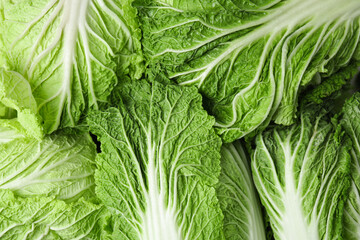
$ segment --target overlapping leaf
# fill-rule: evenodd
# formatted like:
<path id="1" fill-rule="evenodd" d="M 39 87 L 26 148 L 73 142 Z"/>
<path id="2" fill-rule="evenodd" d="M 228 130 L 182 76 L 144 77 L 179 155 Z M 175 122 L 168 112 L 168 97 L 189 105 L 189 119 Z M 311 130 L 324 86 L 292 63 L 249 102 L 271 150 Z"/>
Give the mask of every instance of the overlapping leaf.
<path id="1" fill-rule="evenodd" d="M 155 239 L 159 240 L 178 239 L 223 239 L 222 230 L 222 214 L 217 200 L 214 186 L 217 182 L 220 171 L 219 161 L 220 157 L 219 151 L 221 142 L 212 128 L 214 121 L 202 108 L 201 98 L 196 89 L 169 85 L 165 86 L 156 82 L 151 85 L 144 81 L 120 83 L 119 90 L 124 104 L 119 103 L 119 109 L 111 108 L 103 112 L 99 111 L 91 114 L 88 119 L 90 129 L 100 140 L 102 153 L 98 155 L 97 160 L 98 169 L 95 176 L 97 186 L 96 193 L 105 205 L 115 210 L 114 212 L 118 216 L 116 239 Z"/>
<path id="2" fill-rule="evenodd" d="M 307 106 L 301 115 L 301 122 L 290 127 L 276 127 L 257 136 L 255 152 L 253 156 L 252 167 L 255 184 L 259 192 L 260 198 L 268 213 L 275 238 L 284 240 L 291 239 L 322 239 L 341 239 L 343 230 L 342 220 L 344 203 L 347 199 L 347 195 L 350 184 L 350 153 L 351 143 L 347 137 L 333 126 L 329 118 L 325 115 L 323 110 L 319 110 L 315 107 Z"/>
<path id="3" fill-rule="evenodd" d="M 356 0 L 291 0 L 287 1 L 273 0 L 264 1 L 198 0 L 181 0 L 167 1 L 137 0 L 136 4 L 138 8 L 144 36 L 142 42 L 150 67 L 159 67 L 167 73 L 169 77 L 181 85 L 195 85 L 207 100 L 207 108 L 211 114 L 215 116 L 217 131 L 227 143 L 244 136 L 256 130 L 263 130 L 273 118 L 276 123 L 288 125 L 292 123 L 296 115 L 298 97 L 301 90 L 311 82 L 317 73 L 328 76 L 338 69 L 348 64 L 351 58 L 360 59 L 359 43 L 360 29 L 360 2 Z"/>
<path id="4" fill-rule="evenodd" d="M 67 134 L 58 133 L 46 137 L 41 141 L 24 137 L 11 139 L 5 143 L 0 144 L 0 188 L 13 190 L 17 195 L 26 197 L 33 196 L 50 196 L 69 201 L 74 200 L 80 197 L 89 198 L 95 198 L 94 192 L 95 184 L 94 180 L 96 148 L 88 134 L 69 135 Z M 12 133 L 6 132 L 0 135 L 10 134 Z M 11 134 L 8 138 L 12 138 Z"/>
<path id="5" fill-rule="evenodd" d="M 252 178 L 250 166 L 250 160 L 241 142 L 238 141 L 231 144 L 226 144 L 222 146 L 221 153 L 221 166 L 222 168 L 217 189 L 217 196 L 224 215 L 224 229 L 225 239 L 230 240 L 246 239 L 247 240 L 266 240 L 262 214 L 261 211 L 261 207 L 255 187 Z"/>
<path id="6" fill-rule="evenodd" d="M 353 147 L 351 151 L 352 161 L 352 165 L 351 169 L 352 173 L 352 183 L 348 201 L 347 202 L 345 207 L 344 222 L 344 239 L 355 240 L 360 238 L 360 126 L 359 122 L 360 118 L 360 96 L 358 92 L 348 101 L 346 103 L 343 110 L 344 114 L 343 115 L 342 123 L 347 133 L 351 138 L 353 143 Z"/>
<path id="7" fill-rule="evenodd" d="M 1 2 L 0 9 L 0 39 L 1 67 L 17 72 L 28 81 L 34 98 L 37 104 L 36 112 L 44 119 L 44 133 L 50 133 L 61 127 L 76 126 L 86 112 L 91 108 L 97 108 L 99 103 L 106 101 L 117 81 L 117 75 L 129 74 L 135 78 L 139 78 L 142 72 L 140 46 L 140 35 L 136 19 L 136 10 L 130 6 L 132 1 L 104 0 L 41 0 L 37 1 L 17 0 L 6 0 Z"/>
<path id="8" fill-rule="evenodd" d="M 69 239 L 102 239 L 107 233 L 104 229 L 109 214 L 103 206 L 90 203 L 83 200 L 68 204 L 60 200 L 56 200 L 52 197 L 40 197 L 22 198 L 15 195 L 9 190 L 0 189 L 0 237 L 5 240 L 22 239 L 36 240 L 37 239 L 52 239 L 56 240 Z"/>

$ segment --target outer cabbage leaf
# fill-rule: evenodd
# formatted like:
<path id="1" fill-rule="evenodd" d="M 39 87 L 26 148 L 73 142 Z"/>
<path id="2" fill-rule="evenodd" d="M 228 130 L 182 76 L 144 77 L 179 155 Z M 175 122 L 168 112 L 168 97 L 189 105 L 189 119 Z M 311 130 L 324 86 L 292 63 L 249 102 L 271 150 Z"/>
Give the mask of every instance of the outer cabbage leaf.
<path id="1" fill-rule="evenodd" d="M 232 240 L 244 239 L 249 240 L 266 240 L 265 232 L 261 210 L 261 206 L 258 197 L 252 178 L 250 166 L 249 167 L 250 160 L 241 142 L 233 142 L 235 143 L 222 145 L 221 154 L 221 166 L 222 168 L 217 189 L 217 194 L 222 211 L 224 215 L 224 229 L 225 239 Z"/>
<path id="2" fill-rule="evenodd" d="M 69 135 L 60 133 L 56 133 L 46 137 L 41 141 L 25 137 L 13 139 L 8 142 L 0 144 L 0 188 L 13 190 L 17 195 L 26 197 L 42 195 L 49 196 L 54 196 L 59 199 L 70 201 L 74 200 L 80 197 L 89 198 L 93 198 L 95 185 L 94 178 L 96 149 L 94 144 L 88 134 Z"/>
<path id="3" fill-rule="evenodd" d="M 301 90 L 311 82 L 317 72 L 327 77 L 341 67 L 347 65 L 352 58 L 359 60 L 360 12 L 360 2 L 356 0 L 291 0 L 287 1 L 273 0 L 238 1 L 228 0 L 175 0 L 169 1 L 135 0 L 139 11 L 143 33 L 143 41 L 144 53 L 151 68 L 159 64 L 165 69 L 169 77 L 181 85 L 195 85 L 207 100 L 207 109 L 216 119 L 216 129 L 227 143 L 257 130 L 263 130 L 273 118 L 276 123 L 288 125 L 292 123 L 296 115 L 297 99 Z"/>
<path id="4" fill-rule="evenodd" d="M 145 81 L 130 81 L 120 84 L 118 90 L 123 102 L 118 104 L 118 108 L 110 108 L 104 112 L 98 111 L 91 113 L 88 118 L 90 129 L 100 140 L 102 153 L 98 154 L 96 160 L 98 169 L 95 174 L 96 188 L 96 193 L 105 205 L 112 209 L 114 214 L 118 216 L 117 226 L 114 233 L 117 239 L 153 239 L 159 240 L 222 239 L 223 218 L 216 195 L 215 188 L 220 172 L 220 149 L 221 141 L 212 128 L 214 121 L 202 108 L 202 99 L 196 88 L 190 88 L 170 85 L 166 86 L 156 82 L 151 85 Z"/>
<path id="5" fill-rule="evenodd" d="M 355 240 L 360 239 L 360 125 L 359 121 L 360 117 L 360 94 L 356 93 L 350 100 L 345 103 L 343 111 L 344 112 L 343 116 L 342 123 L 346 131 L 351 138 L 353 142 L 353 147 L 351 151 L 352 161 L 352 182 L 351 189 L 349 194 L 349 198 L 345 206 L 344 221 L 344 239 L 349 240 Z"/>
<path id="6" fill-rule="evenodd" d="M 15 196 L 10 190 L 0 189 L 0 237 L 5 240 L 22 239 L 51 239 L 55 240 L 70 239 L 100 239 L 107 232 L 103 231 L 108 214 L 106 210 L 103 206 L 90 203 L 83 200 L 68 204 L 62 201 L 49 197 L 39 197 L 23 198 Z"/>
<path id="7" fill-rule="evenodd" d="M 319 239 L 342 239 L 342 232 L 343 228 L 342 221 L 344 205 L 350 185 L 350 154 L 351 142 L 340 130 L 332 125 L 329 118 L 324 115 L 324 111 L 311 106 L 306 106 L 306 111 L 301 112 L 301 122 L 290 127 L 276 127 L 256 137 L 256 148 L 253 156 L 252 167 L 254 181 L 262 202 L 266 209 L 269 216 L 271 225 L 276 239 L 288 240 Z"/>
<path id="8" fill-rule="evenodd" d="M 7 69 L 21 74 L 28 82 L 37 105 L 36 111 L 44 120 L 44 133 L 51 133 L 60 127 L 75 126 L 90 108 L 97 108 L 99 103 L 106 101 L 114 86 L 117 82 L 117 75 L 129 74 L 136 78 L 140 77 L 142 69 L 139 38 L 140 34 L 135 18 L 137 10 L 131 7 L 131 0 L 29 0 L 3 0 L 0 6 L 0 30 L 1 34 L 0 53 L 4 55 L 0 61 Z"/>

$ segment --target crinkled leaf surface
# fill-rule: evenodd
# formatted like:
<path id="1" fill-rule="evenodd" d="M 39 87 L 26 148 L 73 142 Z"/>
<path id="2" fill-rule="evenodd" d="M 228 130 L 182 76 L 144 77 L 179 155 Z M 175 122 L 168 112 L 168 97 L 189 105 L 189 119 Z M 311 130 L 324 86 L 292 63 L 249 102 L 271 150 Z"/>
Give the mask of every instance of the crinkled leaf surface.
<path id="1" fill-rule="evenodd" d="M 16 72 L 10 71 L 0 68 L 0 126 L 11 128 L 26 135 L 40 140 L 43 136 L 42 122 L 41 118 L 37 113 L 37 105 L 32 93 L 30 85 L 21 75 Z"/>
<path id="2" fill-rule="evenodd" d="M 70 135 L 60 133 L 56 133 L 46 137 L 41 141 L 30 138 L 23 137 L 10 140 L 5 143 L 0 144 L 0 189 L 9 189 L 21 196 L 36 196 L 40 195 L 51 196 L 69 201 L 80 197 L 89 198 L 93 198 L 95 185 L 94 178 L 96 149 L 94 144 L 88 134 Z"/>
<path id="3" fill-rule="evenodd" d="M 344 203 L 347 199 L 348 190 L 350 186 L 350 156 L 349 152 L 351 145 L 350 139 L 346 138 L 339 130 L 334 127 L 323 112 L 311 106 L 306 106 L 306 111 L 301 111 L 301 122 L 290 127 L 277 127 L 257 136 L 255 150 L 252 161 L 252 170 L 255 184 L 259 192 L 261 200 L 267 211 L 276 239 L 287 240 L 300 240 L 309 239 L 313 240 L 336 239 L 341 239 L 343 227 L 342 220 Z"/>
<path id="4" fill-rule="evenodd" d="M 353 62 L 348 65 L 337 72 L 326 78 L 320 80 L 321 84 L 315 87 L 309 91 L 307 91 L 305 96 L 302 96 L 302 99 L 309 102 L 314 102 L 319 104 L 323 102 L 330 96 L 333 94 L 339 94 L 344 86 L 357 74 L 358 70 L 359 62 Z M 341 95 L 340 94 L 341 98 L 347 98 Z"/>
<path id="5" fill-rule="evenodd" d="M 197 89 L 170 85 L 166 86 L 156 82 L 151 85 L 145 81 L 130 81 L 119 85 L 119 90 L 123 103 L 119 103 L 119 108 L 110 108 L 103 112 L 97 111 L 91 114 L 88 118 L 90 129 L 100 140 L 102 153 L 98 154 L 96 161 L 98 169 L 95 174 L 96 186 L 96 192 L 99 198 L 119 216 L 116 229 L 117 239 L 175 240 L 180 239 L 188 240 L 197 239 L 223 239 L 222 231 L 223 225 L 221 212 L 214 187 L 217 182 L 220 171 L 219 154 L 221 142 L 212 128 L 214 121 L 202 108 L 201 96 L 197 93 Z"/>
<path id="6" fill-rule="evenodd" d="M 103 206 L 90 203 L 83 200 L 68 204 L 62 201 L 49 197 L 36 197 L 24 198 L 18 197 L 9 190 L 0 189 L 0 237 L 5 240 L 22 239 L 36 240 L 37 239 L 50 239 L 54 240 L 73 239 L 101 239 L 102 234 L 104 236 L 103 225 L 105 219 L 108 214 L 106 210 Z"/>
<path id="7" fill-rule="evenodd" d="M 195 85 L 206 98 L 208 111 L 216 117 L 216 130 L 227 143 L 244 136 L 258 128 L 260 130 L 267 126 L 271 119 L 280 124 L 291 125 L 296 114 L 297 100 L 300 90 L 310 82 L 316 73 L 329 75 L 340 67 L 346 65 L 352 57 L 359 59 L 360 13 L 360 0 L 291 0 L 287 1 L 273 0 L 257 0 L 253 1 L 243 0 L 176 0 L 168 1 L 136 0 L 142 26 L 144 52 L 151 67 L 160 64 L 171 79 L 182 85 Z"/>
<path id="8" fill-rule="evenodd" d="M 44 133 L 51 133 L 60 127 L 75 126 L 81 118 L 83 113 L 92 107 L 97 108 L 99 102 L 106 101 L 113 87 L 117 82 L 117 75 L 129 74 L 138 79 L 142 71 L 139 39 L 140 35 L 135 18 L 136 10 L 130 6 L 132 0 L 29 0 L 3 0 L 0 6 L 0 29 L 1 33 L 0 52 L 3 56 L 0 62 L 9 70 L 15 71 L 22 75 L 28 82 L 37 104 L 36 110 L 44 120 Z"/>
<path id="9" fill-rule="evenodd" d="M 351 240 L 355 240 L 360 238 L 360 121 L 359 123 L 360 115 L 360 94 L 356 93 L 350 100 L 345 103 L 343 111 L 344 111 L 342 123 L 347 133 L 351 138 L 353 142 L 353 147 L 351 151 L 352 161 L 352 183 L 349 198 L 346 204 L 344 216 L 344 239 Z"/>
<path id="10" fill-rule="evenodd" d="M 225 238 L 229 240 L 236 240 L 240 239 L 253 240 L 266 240 L 265 232 L 261 210 L 261 206 L 252 178 L 250 166 L 250 160 L 243 145 L 239 140 L 230 144 L 223 144 L 221 151 L 221 166 L 222 168 L 217 187 L 217 194 L 222 211 L 224 215 L 224 230 Z"/>

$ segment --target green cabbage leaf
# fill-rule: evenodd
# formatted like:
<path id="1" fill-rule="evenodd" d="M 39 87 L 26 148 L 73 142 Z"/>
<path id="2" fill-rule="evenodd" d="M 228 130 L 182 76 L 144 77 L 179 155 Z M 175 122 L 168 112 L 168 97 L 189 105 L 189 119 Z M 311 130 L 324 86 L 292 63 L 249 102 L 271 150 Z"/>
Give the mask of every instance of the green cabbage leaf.
<path id="1" fill-rule="evenodd" d="M 41 141 L 32 138 L 22 137 L 15 138 L 8 141 L 0 142 L 0 189 L 7 189 L 11 190 L 18 196 L 24 197 L 41 196 L 51 196 L 61 200 L 72 201 L 81 197 L 86 199 L 95 198 L 95 183 L 94 178 L 96 149 L 95 145 L 88 134 L 81 134 L 73 135 L 61 133 L 57 133 L 46 137 Z M 6 132 L 1 134 L 10 134 Z"/>
<path id="2" fill-rule="evenodd" d="M 225 239 L 230 240 L 246 239 L 247 240 L 266 240 L 266 238 L 260 202 L 252 178 L 250 166 L 250 160 L 243 145 L 239 140 L 230 144 L 224 144 L 221 149 L 221 168 L 222 168 L 217 189 L 217 194 L 222 211 L 224 215 L 224 229 Z"/>
<path id="3" fill-rule="evenodd" d="M 218 202 L 215 188 L 220 172 L 220 151 L 221 141 L 212 128 L 214 121 L 202 107 L 202 99 L 196 88 L 183 87 L 171 85 L 163 85 L 157 82 L 150 84 L 145 81 L 123 81 L 117 90 L 123 102 L 118 102 L 118 108 L 110 108 L 105 111 L 95 111 L 89 115 L 88 120 L 91 132 L 95 134 L 101 143 L 101 153 L 96 156 L 97 169 L 95 173 L 96 189 L 97 196 L 112 212 L 117 218 L 114 239 L 149 239 L 164 240 L 223 239 L 223 216 Z"/>
<path id="4" fill-rule="evenodd" d="M 359 37 L 360 33 L 360 0 L 291 0 L 287 1 L 273 0 L 200 0 L 196 1 L 190 0 L 136 0 L 134 5 L 138 8 L 143 36 L 142 42 L 146 58 L 150 68 L 165 71 L 169 78 L 181 85 L 197 86 L 207 101 L 205 108 L 216 118 L 216 130 L 227 143 L 250 134 L 254 135 L 262 130 L 273 120 L 278 124 L 291 125 L 296 117 L 299 93 L 306 87 L 316 82 L 319 75 L 325 77 L 346 66 L 352 59 L 358 61 L 360 57 Z"/>
<path id="5" fill-rule="evenodd" d="M 342 123 L 347 133 L 351 138 L 353 142 L 353 147 L 351 151 L 352 161 L 351 169 L 352 177 L 352 182 L 348 200 L 345 207 L 344 220 L 344 239 L 349 240 L 355 240 L 360 238 L 360 121 L 359 123 L 360 115 L 360 94 L 356 93 L 350 100 L 345 103 L 343 111 L 343 116 Z"/>
<path id="6" fill-rule="evenodd" d="M 271 225 L 276 239 L 281 240 L 301 240 L 306 239 L 319 240 L 342 239 L 344 204 L 346 202 L 351 181 L 350 174 L 350 156 L 351 142 L 341 130 L 333 125 L 323 109 L 307 105 L 301 113 L 300 122 L 289 127 L 276 127 L 257 136 L 256 141 L 256 147 L 252 160 L 252 170 L 256 187 L 258 189 L 261 200 L 269 216 Z"/>
<path id="7" fill-rule="evenodd" d="M 13 134 L 8 133 L 8 137 L 13 137 L 16 132 L 25 136 L 32 137 L 41 140 L 44 134 L 42 124 L 42 119 L 37 112 L 37 104 L 32 92 L 29 84 L 19 73 L 11 71 L 7 71 L 0 67 L 0 126 L 8 129 L 8 131 L 13 131 Z M 0 133 L 0 134 L 4 135 L 4 129 Z"/>
<path id="8" fill-rule="evenodd" d="M 104 230 L 110 215 L 103 206 L 84 201 L 83 199 L 72 203 L 66 203 L 60 200 L 55 200 L 54 197 L 33 197 L 25 198 L 19 197 L 9 190 L 0 189 L 0 238 L 5 240 L 22 239 L 27 239 L 31 240 L 44 239 L 60 240 L 67 239 L 104 239 L 108 232 Z"/>
<path id="9" fill-rule="evenodd" d="M 90 108 L 98 108 L 99 104 L 106 101 L 117 81 L 118 76 L 129 75 L 135 78 L 139 78 L 143 70 L 140 40 L 140 32 L 136 18 L 136 10 L 131 5 L 131 0 L 118 1 L 114 0 L 105 1 L 101 0 L 5 0 L 0 3 L 0 65 L 7 71 L 16 72 L 17 77 L 16 81 L 27 81 L 26 92 L 30 87 L 31 91 L 26 93 L 31 100 L 30 114 L 37 114 L 42 117 L 44 134 L 51 133 L 59 128 L 76 126 L 83 118 Z M 25 90 L 25 82 L 19 87 L 18 98 L 14 99 L 19 105 L 11 108 L 16 110 L 21 109 L 18 115 L 22 115 L 22 94 Z M 5 78 L 5 83 L 14 79 L 7 74 L 2 74 L 1 78 Z M 0 90 L 7 89 L 6 84 L 0 83 Z M 39 134 L 37 130 L 35 137 Z"/>

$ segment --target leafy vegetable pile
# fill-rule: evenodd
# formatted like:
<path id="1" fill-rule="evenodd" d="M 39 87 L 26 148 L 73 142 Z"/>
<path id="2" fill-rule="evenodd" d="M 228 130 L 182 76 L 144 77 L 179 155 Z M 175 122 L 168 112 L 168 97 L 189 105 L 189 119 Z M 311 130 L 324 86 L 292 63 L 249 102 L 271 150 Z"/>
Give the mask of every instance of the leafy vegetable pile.
<path id="1" fill-rule="evenodd" d="M 335 239 L 360 240 L 360 96 L 356 74 L 360 65 L 360 0 L 95 0 L 0 0 L 0 239 L 217 240 L 331 240 Z"/>

